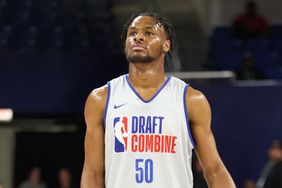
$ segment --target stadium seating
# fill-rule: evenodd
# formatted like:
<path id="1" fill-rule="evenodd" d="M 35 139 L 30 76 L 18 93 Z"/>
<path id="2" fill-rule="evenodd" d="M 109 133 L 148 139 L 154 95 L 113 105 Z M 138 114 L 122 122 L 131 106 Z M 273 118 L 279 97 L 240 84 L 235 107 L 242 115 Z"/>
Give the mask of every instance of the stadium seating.
<path id="1" fill-rule="evenodd" d="M 0 49 L 21 50 L 25 48 L 33 49 L 34 51 L 48 49 L 59 49 L 71 51 L 81 49 L 87 49 L 91 48 L 96 51 L 98 50 L 103 51 L 101 44 L 105 44 L 104 47 L 109 50 L 114 41 L 112 33 L 113 21 L 110 10 L 110 1 L 98 0 L 93 1 L 81 0 L 64 1 L 58 0 L 8 0 L 0 0 Z"/>
<path id="2" fill-rule="evenodd" d="M 0 78 L 2 89 L 0 93 L 0 106 L 12 108 L 17 113 L 30 114 L 57 112 L 58 113 L 80 114 L 86 97 L 92 89 L 100 86 L 105 83 L 111 78 L 123 71 L 123 64 L 119 49 L 115 39 L 113 18 L 110 7 L 110 0 L 71 0 L 67 1 L 59 0 L 0 0 Z"/>
<path id="3" fill-rule="evenodd" d="M 210 46 L 210 57 L 214 65 L 215 69 L 220 70 L 231 70 L 236 71 L 242 66 L 243 58 L 242 58 L 244 53 L 249 53 L 254 57 L 255 66 L 269 78 L 272 79 L 282 79 L 282 25 L 273 25 L 270 32 L 269 36 L 262 38 L 253 39 L 249 39 L 244 41 L 237 39 L 233 37 L 231 27 L 227 26 L 221 26 L 214 29 L 211 39 Z"/>

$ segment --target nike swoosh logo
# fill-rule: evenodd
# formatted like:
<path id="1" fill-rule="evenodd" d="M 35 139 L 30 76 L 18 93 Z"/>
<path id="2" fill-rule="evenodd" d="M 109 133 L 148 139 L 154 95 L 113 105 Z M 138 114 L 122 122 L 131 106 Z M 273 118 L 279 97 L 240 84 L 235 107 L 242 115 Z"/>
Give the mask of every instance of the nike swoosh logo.
<path id="1" fill-rule="evenodd" d="M 124 103 L 120 105 L 114 105 L 114 109 L 117 109 L 127 104 L 128 103 Z"/>

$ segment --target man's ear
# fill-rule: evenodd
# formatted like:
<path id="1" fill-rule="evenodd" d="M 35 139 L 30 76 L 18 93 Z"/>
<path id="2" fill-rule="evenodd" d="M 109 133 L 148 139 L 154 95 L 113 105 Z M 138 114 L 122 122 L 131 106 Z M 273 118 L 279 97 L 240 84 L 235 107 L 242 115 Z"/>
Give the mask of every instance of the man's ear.
<path id="1" fill-rule="evenodd" d="M 170 49 L 171 44 L 170 40 L 166 40 L 163 44 L 163 50 L 166 54 Z"/>

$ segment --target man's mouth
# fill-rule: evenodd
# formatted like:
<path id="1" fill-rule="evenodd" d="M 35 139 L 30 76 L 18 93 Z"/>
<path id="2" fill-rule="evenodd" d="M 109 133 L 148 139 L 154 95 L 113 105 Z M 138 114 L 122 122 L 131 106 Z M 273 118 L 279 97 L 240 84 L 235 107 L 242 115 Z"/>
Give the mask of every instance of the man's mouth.
<path id="1" fill-rule="evenodd" d="M 132 50 L 136 51 L 140 51 L 146 49 L 144 46 L 140 45 L 133 45 Z"/>

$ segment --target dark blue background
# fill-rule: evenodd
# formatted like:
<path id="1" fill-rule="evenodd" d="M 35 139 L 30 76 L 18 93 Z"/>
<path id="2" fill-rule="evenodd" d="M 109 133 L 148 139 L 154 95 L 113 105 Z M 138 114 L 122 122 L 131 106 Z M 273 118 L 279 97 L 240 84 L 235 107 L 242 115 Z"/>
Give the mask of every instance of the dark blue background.
<path id="1" fill-rule="evenodd" d="M 239 187 L 242 187 L 243 181 L 248 178 L 257 179 L 263 167 L 267 160 L 267 151 L 272 142 L 273 139 L 278 139 L 282 140 L 282 128 L 281 124 L 282 120 L 282 103 L 281 99 L 282 93 L 282 86 L 239 87 L 231 86 L 215 86 L 211 87 L 200 88 L 206 95 L 211 105 L 213 114 L 212 127 L 216 138 L 218 149 L 222 157 L 222 158 Z"/>

